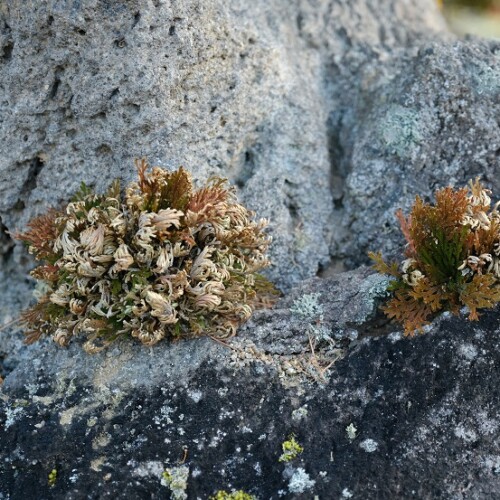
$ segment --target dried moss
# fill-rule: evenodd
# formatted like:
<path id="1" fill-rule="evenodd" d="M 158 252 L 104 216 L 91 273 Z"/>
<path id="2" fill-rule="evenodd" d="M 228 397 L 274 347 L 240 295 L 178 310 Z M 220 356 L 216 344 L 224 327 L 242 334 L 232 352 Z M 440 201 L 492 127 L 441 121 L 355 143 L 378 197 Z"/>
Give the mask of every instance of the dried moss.
<path id="1" fill-rule="evenodd" d="M 422 199 L 417 197 L 409 217 L 405 218 L 400 210 L 397 215 L 407 243 L 405 257 L 401 264 L 385 262 L 381 254 L 370 253 L 376 271 L 393 276 L 388 289 L 393 296 L 383 308 L 387 315 L 403 324 L 406 334 L 411 335 L 418 331 L 441 311 L 450 311 L 457 315 L 462 306 L 468 306 L 470 320 L 478 320 L 478 309 L 494 307 L 500 300 L 500 220 L 499 203 L 491 206 L 490 190 L 485 189 L 477 179 L 466 188 L 456 190 L 450 187 L 439 190 L 435 193 L 436 204 L 424 203 Z"/>
<path id="2" fill-rule="evenodd" d="M 190 174 L 182 167 L 172 173 L 155 166 L 149 174 L 146 161 L 138 161 L 138 181 L 132 183 L 122 192 L 116 180 L 105 194 L 97 194 L 83 184 L 70 203 L 61 210 L 52 209 L 31 221 L 26 232 L 16 235 L 41 264 L 31 274 L 43 282 L 45 291 L 36 305 L 23 314 L 22 319 L 27 327 L 26 340 L 29 344 L 44 335 L 50 336 L 63 347 L 76 335 L 86 338 L 85 349 L 90 352 L 97 352 L 119 337 L 133 337 L 150 346 L 165 338 L 172 339 L 211 335 L 223 338 L 234 335 L 238 326 L 249 318 L 256 307 L 271 304 L 276 289 L 258 272 L 270 264 L 265 254 L 271 239 L 265 232 L 267 221 L 255 219 L 253 213 L 237 202 L 234 191 L 224 179 L 215 178 L 199 189 L 195 189 Z"/>

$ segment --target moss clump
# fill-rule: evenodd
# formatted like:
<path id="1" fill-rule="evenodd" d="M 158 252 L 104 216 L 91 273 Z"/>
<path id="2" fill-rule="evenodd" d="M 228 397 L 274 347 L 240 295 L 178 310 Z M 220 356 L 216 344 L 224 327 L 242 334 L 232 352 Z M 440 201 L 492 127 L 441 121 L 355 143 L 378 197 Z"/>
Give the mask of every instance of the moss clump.
<path id="1" fill-rule="evenodd" d="M 86 338 L 84 348 L 89 352 L 97 352 L 119 337 L 134 337 L 146 345 L 153 345 L 165 338 L 172 339 L 211 335 L 222 338 L 234 335 L 238 326 L 248 319 L 257 306 L 269 303 L 276 290 L 258 272 L 270 263 L 265 255 L 271 239 L 264 231 L 266 220 L 255 221 L 253 213 L 237 202 L 234 191 L 224 179 L 216 178 L 198 190 L 194 188 L 190 174 L 182 167 L 173 173 L 156 167 L 149 173 L 146 161 L 139 161 L 138 166 L 138 181 L 132 183 L 122 192 L 117 180 L 105 194 L 96 194 L 84 185 L 70 203 L 61 210 L 51 210 L 29 222 L 28 230 L 16 236 L 28 245 L 29 252 L 43 263 L 32 272 L 33 277 L 43 282 L 45 291 L 36 305 L 23 314 L 22 320 L 27 326 L 26 340 L 29 344 L 44 335 L 51 336 L 56 343 L 64 347 L 76 335 Z"/>
<path id="2" fill-rule="evenodd" d="M 280 462 L 289 462 L 294 459 L 303 452 L 303 447 L 295 440 L 295 435 L 291 434 L 288 440 L 287 440 L 282 443 L 282 450 L 283 452 L 279 459 Z"/>
<path id="3" fill-rule="evenodd" d="M 494 307 L 500 300 L 500 220 L 499 203 L 491 206 L 490 190 L 485 189 L 477 179 L 467 188 L 455 190 L 449 187 L 436 191 L 434 204 L 427 204 L 417 197 L 409 217 L 405 218 L 400 210 L 396 213 L 407 242 L 403 263 L 386 263 L 380 254 L 369 254 L 375 262 L 375 270 L 393 277 L 388 289 L 394 295 L 383 308 L 388 317 L 395 319 L 403 325 L 407 335 L 411 335 L 418 331 L 442 310 L 458 314 L 462 306 L 468 306 L 470 320 L 478 320 L 478 309 Z"/>

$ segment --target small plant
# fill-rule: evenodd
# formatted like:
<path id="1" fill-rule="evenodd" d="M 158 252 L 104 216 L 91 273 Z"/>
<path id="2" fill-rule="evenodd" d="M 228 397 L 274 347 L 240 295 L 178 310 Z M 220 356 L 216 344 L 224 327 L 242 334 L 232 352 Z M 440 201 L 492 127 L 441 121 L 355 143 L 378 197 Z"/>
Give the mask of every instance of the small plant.
<path id="1" fill-rule="evenodd" d="M 86 340 L 84 347 L 88 352 L 97 352 L 119 337 L 132 337 L 147 345 L 153 345 L 165 338 L 174 339 L 210 335 L 220 338 L 233 336 L 238 326 L 248 319 L 256 307 L 269 304 L 277 291 L 258 271 L 269 265 L 266 253 L 271 238 L 264 231 L 266 220 L 255 221 L 253 213 L 237 202 L 234 191 L 223 179 L 215 178 L 199 189 L 194 188 L 190 174 L 181 167 L 172 173 L 155 166 L 149 174 L 146 161 L 138 161 L 138 179 L 122 192 L 116 180 L 105 194 L 97 194 L 83 184 L 71 202 L 61 210 L 52 209 L 31 221 L 26 232 L 15 236 L 27 244 L 29 250 L 42 264 L 30 274 L 42 282 L 44 291 L 35 306 L 23 313 L 21 320 L 28 328 L 25 342 L 32 343 L 44 335 L 51 336 L 56 343 L 65 347 L 74 336 L 83 336 Z"/>
<path id="2" fill-rule="evenodd" d="M 279 459 L 280 462 L 288 462 L 295 459 L 300 454 L 303 452 L 303 448 L 296 440 L 294 434 L 290 434 L 289 439 L 282 443 L 282 450 L 283 452 Z"/>
<path id="3" fill-rule="evenodd" d="M 470 320 L 478 320 L 478 309 L 493 308 L 500 300 L 500 214 L 498 210 L 500 202 L 491 207 L 490 192 L 476 179 L 469 187 L 456 190 L 450 187 L 439 190 L 435 193 L 435 204 L 426 204 L 418 195 L 409 217 L 405 218 L 401 210 L 396 213 L 407 243 L 405 254 L 406 258 L 401 264 L 385 262 L 381 254 L 370 253 L 376 270 L 393 277 L 388 289 L 394 295 L 382 309 L 389 318 L 394 318 L 404 326 L 405 334 L 411 335 L 417 332 L 441 311 L 450 311 L 457 315 L 463 305 L 468 307 Z"/>

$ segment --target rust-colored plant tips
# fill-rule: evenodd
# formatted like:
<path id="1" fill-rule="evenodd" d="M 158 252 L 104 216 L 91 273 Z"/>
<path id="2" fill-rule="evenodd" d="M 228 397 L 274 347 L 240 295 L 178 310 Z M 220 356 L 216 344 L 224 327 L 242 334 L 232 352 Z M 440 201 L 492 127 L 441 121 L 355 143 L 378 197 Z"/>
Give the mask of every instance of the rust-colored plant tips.
<path id="1" fill-rule="evenodd" d="M 119 337 L 132 336 L 146 345 L 153 345 L 165 338 L 172 339 L 209 335 L 220 338 L 234 335 L 238 326 L 247 320 L 256 307 L 270 304 L 276 292 L 271 283 L 257 272 L 270 264 L 265 254 L 271 240 L 264 230 L 267 224 L 265 220 L 254 221 L 254 214 L 237 202 L 234 191 L 224 179 L 216 178 L 200 189 L 194 189 L 190 174 L 182 167 L 171 173 L 155 166 L 149 174 L 146 161 L 138 161 L 138 181 L 128 185 L 123 195 L 116 180 L 106 194 L 96 194 L 84 185 L 70 203 L 62 211 L 52 210 L 29 223 L 27 232 L 15 236 L 27 244 L 29 252 L 43 263 L 31 273 L 35 278 L 42 281 L 44 293 L 36 305 L 23 313 L 21 320 L 27 327 L 26 342 L 30 344 L 46 334 L 63 347 L 76 335 L 85 338 L 84 348 L 89 352 L 97 352 Z"/>
<path id="2" fill-rule="evenodd" d="M 450 311 L 457 315 L 462 306 L 468 306 L 470 320 L 478 320 L 478 309 L 494 307 L 500 300 L 500 223 L 499 202 L 491 206 L 490 192 L 477 179 L 466 188 L 455 190 L 449 187 L 436 191 L 434 205 L 424 203 L 418 195 L 408 219 L 399 210 L 397 216 L 407 243 L 405 254 L 406 258 L 401 264 L 385 262 L 380 253 L 370 253 L 376 270 L 393 277 L 388 289 L 394 295 L 383 308 L 387 316 L 403 324 L 406 334 L 411 335 L 418 331 L 441 311 Z"/>

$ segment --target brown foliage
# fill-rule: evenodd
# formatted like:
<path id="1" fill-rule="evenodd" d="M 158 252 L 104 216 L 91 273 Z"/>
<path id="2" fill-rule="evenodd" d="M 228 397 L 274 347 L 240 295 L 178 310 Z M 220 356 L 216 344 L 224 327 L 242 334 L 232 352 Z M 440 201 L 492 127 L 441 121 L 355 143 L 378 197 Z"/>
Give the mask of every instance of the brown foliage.
<path id="1" fill-rule="evenodd" d="M 379 253 L 370 252 L 376 271 L 394 277 L 388 288 L 394 295 L 383 308 L 388 316 L 403 324 L 407 336 L 419 330 L 441 311 L 447 310 L 457 314 L 461 306 L 467 306 L 470 312 L 469 319 L 478 320 L 478 309 L 493 308 L 500 300 L 500 216 L 496 205 L 491 209 L 490 191 L 484 188 L 477 179 L 469 188 L 455 189 L 449 187 L 436 191 L 434 204 L 428 204 L 417 196 L 409 217 L 405 217 L 400 209 L 396 215 L 407 243 L 405 254 L 407 258 L 400 267 L 395 263 L 387 264 Z"/>

